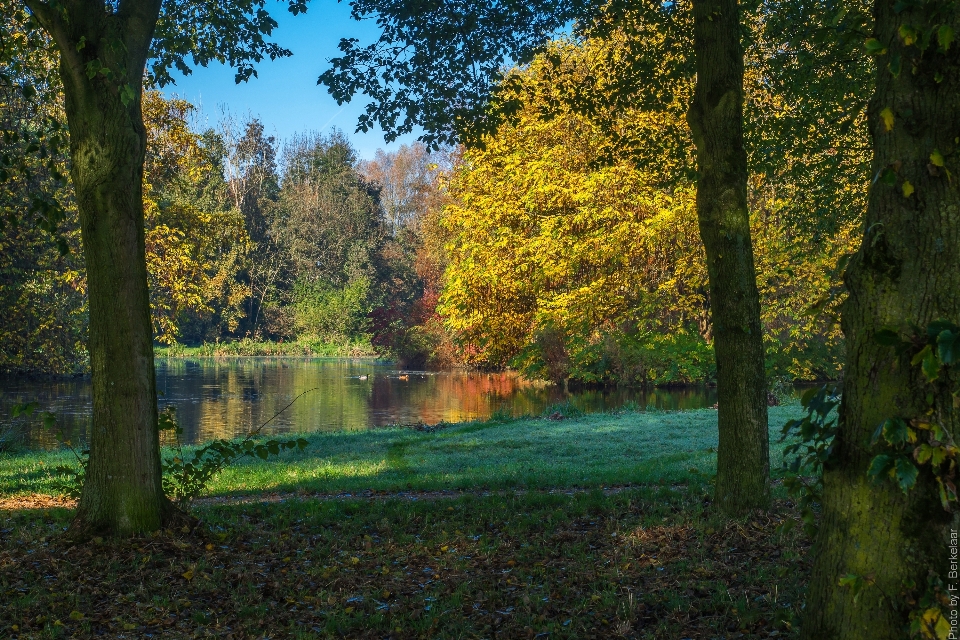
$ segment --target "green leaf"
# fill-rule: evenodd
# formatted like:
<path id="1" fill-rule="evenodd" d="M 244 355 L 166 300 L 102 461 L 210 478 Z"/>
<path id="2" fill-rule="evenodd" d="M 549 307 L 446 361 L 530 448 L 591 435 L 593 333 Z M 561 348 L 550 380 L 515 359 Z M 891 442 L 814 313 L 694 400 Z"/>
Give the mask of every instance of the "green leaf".
<path id="1" fill-rule="evenodd" d="M 874 333 L 874 341 L 879 344 L 885 346 L 897 346 L 902 343 L 899 333 L 897 330 L 890 328 L 884 328 Z"/>
<path id="2" fill-rule="evenodd" d="M 929 338 L 934 339 L 941 333 L 946 330 L 956 333 L 960 333 L 960 326 L 948 320 L 943 319 L 939 319 L 932 322 L 928 325 L 926 330 Z"/>
<path id="3" fill-rule="evenodd" d="M 898 54 L 894 54 L 896 55 L 891 56 L 891 59 L 887 67 L 892 76 L 895 78 L 899 77 L 902 67 L 901 56 Z"/>
<path id="4" fill-rule="evenodd" d="M 947 448 L 942 446 L 934 446 L 924 443 L 917 447 L 914 452 L 914 457 L 919 464 L 930 463 L 932 467 L 937 468 L 946 460 L 948 453 Z"/>
<path id="5" fill-rule="evenodd" d="M 805 391 L 801 397 L 801 403 L 803 407 L 808 407 L 812 400 L 817 394 L 821 389 L 817 388 L 811 388 Z"/>
<path id="6" fill-rule="evenodd" d="M 955 37 L 954 28 L 948 24 L 944 24 L 938 29 L 937 38 L 940 46 L 940 50 L 944 52 L 948 51 Z"/>
<path id="7" fill-rule="evenodd" d="M 918 463 L 923 464 L 931 459 L 934 448 L 926 444 L 922 444 L 916 448 L 914 452 L 914 457 Z"/>
<path id="8" fill-rule="evenodd" d="M 886 49 L 878 39 L 874 38 L 870 38 L 865 41 L 865 45 L 868 55 L 880 55 L 886 53 Z"/>
<path id="9" fill-rule="evenodd" d="M 916 42 L 918 38 L 918 33 L 916 29 L 908 25 L 904 24 L 899 27 L 899 35 L 906 46 L 910 46 Z"/>
<path id="10" fill-rule="evenodd" d="M 854 603 L 858 600 L 865 587 L 873 583 L 872 580 L 856 574 L 847 574 L 839 579 L 839 586 L 850 589 L 852 590 Z"/>
<path id="11" fill-rule="evenodd" d="M 956 489 L 952 482 L 948 481 L 943 481 L 940 477 L 936 477 L 942 505 L 945 510 L 951 511 L 950 502 L 957 502 L 957 496 Z"/>
<path id="12" fill-rule="evenodd" d="M 922 363 L 922 371 L 929 382 L 934 382 L 939 377 L 940 367 L 940 362 L 937 354 L 931 350 L 923 360 Z"/>
<path id="13" fill-rule="evenodd" d="M 945 329 L 937 337 L 938 355 L 941 362 L 945 365 L 949 365 L 960 361 L 960 333 Z"/>
<path id="14" fill-rule="evenodd" d="M 848 8 L 845 6 L 843 6 L 831 21 L 831 26 L 835 27 L 839 25 L 848 12 Z"/>
<path id="15" fill-rule="evenodd" d="M 926 345 L 923 349 L 913 356 L 910 363 L 913 367 L 919 364 L 933 351 L 930 345 Z"/>
<path id="16" fill-rule="evenodd" d="M 40 406 L 38 402 L 27 402 L 29 403 L 14 404 L 10 411 L 13 418 L 19 417 L 21 415 L 31 415 Z"/>
<path id="17" fill-rule="evenodd" d="M 894 466 L 894 457 L 890 455 L 881 454 L 876 456 L 872 459 L 867 472 L 867 476 L 871 478 L 878 479 Z"/>
<path id="18" fill-rule="evenodd" d="M 883 424 L 883 437 L 889 445 L 896 446 L 908 442 L 909 438 L 909 428 L 904 420 L 897 418 L 887 420 Z"/>
<path id="19" fill-rule="evenodd" d="M 134 101 L 136 97 L 136 93 L 133 87 L 128 84 L 124 84 L 121 88 L 120 93 L 120 97 L 122 102 L 124 106 L 128 106 Z"/>
<path id="20" fill-rule="evenodd" d="M 915 485 L 920 470 L 905 456 L 898 456 L 894 464 L 894 468 L 890 471 L 892 476 L 898 485 L 905 493 Z"/>

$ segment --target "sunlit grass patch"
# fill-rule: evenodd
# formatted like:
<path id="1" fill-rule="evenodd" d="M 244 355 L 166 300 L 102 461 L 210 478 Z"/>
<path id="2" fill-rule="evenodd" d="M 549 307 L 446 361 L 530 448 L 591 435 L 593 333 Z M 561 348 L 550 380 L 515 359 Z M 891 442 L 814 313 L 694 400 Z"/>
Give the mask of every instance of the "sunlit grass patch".
<path id="1" fill-rule="evenodd" d="M 209 486 L 207 495 L 250 494 L 264 491 L 329 493 L 366 490 L 388 491 L 407 490 L 540 488 L 658 483 L 681 483 L 715 474 L 717 436 L 715 410 L 678 411 L 632 411 L 585 415 L 560 421 L 531 417 L 458 424 L 431 433 L 401 428 L 383 428 L 360 432 L 313 433 L 304 436 L 310 443 L 304 452 L 289 453 L 267 460 L 247 459 L 224 470 Z M 15 454 L 0 454 L 0 495 L 56 494 L 57 465 L 72 463 L 68 452 L 23 452 Z M 795 407 L 771 408 L 771 463 L 775 470 L 779 466 L 781 446 L 777 444 L 780 425 L 798 412 Z"/>

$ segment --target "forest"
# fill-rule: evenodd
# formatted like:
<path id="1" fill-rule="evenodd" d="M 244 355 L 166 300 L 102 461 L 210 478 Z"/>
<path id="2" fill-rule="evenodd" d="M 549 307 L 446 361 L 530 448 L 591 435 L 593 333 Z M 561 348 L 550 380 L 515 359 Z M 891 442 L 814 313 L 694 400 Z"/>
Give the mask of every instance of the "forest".
<path id="1" fill-rule="evenodd" d="M 267 134 L 270 123 L 227 116 L 208 129 L 193 104 L 151 90 L 142 97 L 147 141 L 144 183 L 146 249 L 155 344 L 171 347 L 251 342 L 287 343 L 275 353 L 374 354 L 397 359 L 409 368 L 464 366 L 486 369 L 513 368 L 532 378 L 593 384 L 656 385 L 707 383 L 715 381 L 706 263 L 696 230 L 693 143 L 683 118 L 693 81 L 680 73 L 691 61 L 663 56 L 663 74 L 677 76 L 668 87 L 670 102 L 587 114 L 582 107 L 554 105 L 589 73 L 598 84 L 614 81 L 618 61 L 639 46 L 652 58 L 660 44 L 652 37 L 628 44 L 622 32 L 604 37 L 555 40 L 528 65 L 502 80 L 496 99 L 524 105 L 476 148 L 448 147 L 433 152 L 420 142 L 363 162 L 342 132 L 306 133 L 282 143 Z M 863 108 L 848 108 L 851 95 L 866 95 L 870 78 L 865 64 L 845 69 L 842 91 L 831 87 L 820 105 L 842 116 L 827 127 L 814 127 L 813 115 L 792 109 L 798 91 L 775 47 L 775 26 L 755 22 L 747 57 L 749 192 L 768 379 L 812 382 L 838 379 L 843 347 L 835 310 L 840 300 L 842 261 L 854 250 L 865 201 L 869 151 Z M 5 372 L 67 374 L 87 371 L 85 281 L 75 204 L 70 185 L 48 170 L 32 177 L 64 207 L 54 233 L 18 224 L 12 213 L 2 231 L 4 265 L 0 299 L 7 322 L 0 363 Z M 28 71 L 34 86 L 49 80 L 50 100 L 27 102 L 9 87 L 3 115 L 9 129 L 36 126 L 61 111 L 50 58 Z M 25 190 L 11 182 L 4 191 L 5 211 L 15 211 Z M 616 100 L 639 103 L 645 84 Z M 20 138 L 7 141 L 8 155 L 30 143 Z M 810 185 L 809 167 L 820 168 L 821 185 Z M 67 149 L 60 148 L 56 166 L 68 166 Z"/>
<path id="2" fill-rule="evenodd" d="M 350 0 L 348 14 L 378 36 L 343 36 L 316 81 L 337 103 L 364 102 L 353 134 L 322 128 L 279 139 L 257 114 L 208 113 L 173 92 L 174 77 L 214 63 L 231 67 L 236 83 L 256 82 L 263 61 L 290 58 L 265 0 L 0 0 L 0 407 L 0 595 L 0 632 L 10 637 L 609 638 L 800 638 L 804 640 L 948 640 L 960 633 L 957 556 L 960 387 L 960 3 L 956 0 L 482 0 L 474 3 Z M 351 141 L 374 130 L 388 143 L 415 133 L 419 140 L 363 159 Z M 323 10 L 307 0 L 285 0 L 291 18 Z"/>

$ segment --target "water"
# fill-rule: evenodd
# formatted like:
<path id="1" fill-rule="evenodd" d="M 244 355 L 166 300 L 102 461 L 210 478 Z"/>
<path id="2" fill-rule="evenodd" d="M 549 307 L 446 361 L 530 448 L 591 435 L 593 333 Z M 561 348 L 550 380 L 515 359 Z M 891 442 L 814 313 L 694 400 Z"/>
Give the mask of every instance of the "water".
<path id="1" fill-rule="evenodd" d="M 271 419 L 300 394 L 314 388 L 273 419 L 263 431 L 266 435 L 299 432 L 366 429 L 391 424 L 422 421 L 429 424 L 487 418 L 498 409 L 514 415 L 539 414 L 552 404 L 568 401 L 584 412 L 611 411 L 629 402 L 664 409 L 690 409 L 713 405 L 716 401 L 715 389 L 652 390 L 622 389 L 588 390 L 566 393 L 558 387 L 533 384 L 512 373 L 398 371 L 391 362 L 365 359 L 301 358 L 192 358 L 157 360 L 157 381 L 160 407 L 174 406 L 187 443 L 239 436 Z M 9 377 L 0 379 L 0 420 L 8 419 L 13 404 L 37 401 L 41 411 L 53 411 L 65 436 L 76 442 L 84 442 L 91 423 L 90 379 L 44 380 Z M 31 446 L 56 447 L 56 434 L 43 430 L 35 418 L 28 432 Z"/>

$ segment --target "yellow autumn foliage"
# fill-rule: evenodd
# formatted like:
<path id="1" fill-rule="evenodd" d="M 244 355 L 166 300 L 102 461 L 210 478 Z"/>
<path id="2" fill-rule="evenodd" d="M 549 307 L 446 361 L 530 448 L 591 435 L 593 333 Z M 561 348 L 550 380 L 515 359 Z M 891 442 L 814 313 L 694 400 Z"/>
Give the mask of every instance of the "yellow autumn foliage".
<path id="1" fill-rule="evenodd" d="M 157 341 L 169 344 L 176 342 L 183 313 L 211 314 L 215 305 L 219 311 L 237 309 L 250 292 L 237 280 L 250 249 L 250 243 L 242 216 L 239 212 L 202 195 L 211 182 L 222 182 L 222 166 L 201 135 L 190 127 L 189 119 L 194 107 L 182 99 L 166 99 L 158 92 L 146 92 L 143 97 L 144 122 L 147 128 L 147 155 L 144 191 L 146 256 L 151 293 L 151 307 Z M 235 328 L 239 311 L 227 317 L 228 329 Z"/>
<path id="2" fill-rule="evenodd" d="M 707 277 L 696 217 L 691 144 L 684 119 L 693 79 L 674 76 L 657 109 L 625 108 L 623 99 L 590 109 L 572 107 L 563 94 L 586 82 L 599 91 L 616 80 L 622 37 L 582 42 L 556 41 L 525 69 L 514 71 L 503 84 L 499 100 L 520 102 L 520 110 L 478 149 L 468 150 L 448 189 L 454 201 L 444 209 L 441 223 L 449 235 L 447 266 L 439 309 L 460 342 L 464 359 L 479 366 L 516 366 L 529 375 L 557 380 L 572 378 L 587 382 L 676 383 L 709 379 L 713 374 Z M 751 185 L 752 224 L 771 373 L 799 378 L 833 377 L 838 373 L 839 329 L 824 313 L 804 313 L 836 284 L 836 261 L 851 248 L 856 233 L 845 226 L 828 241 L 813 245 L 786 222 L 778 195 L 791 192 L 756 177 Z M 755 103 L 768 110 L 767 119 L 776 119 L 777 99 L 760 94 L 754 77 Z M 625 138 L 640 142 L 623 146 Z"/>

